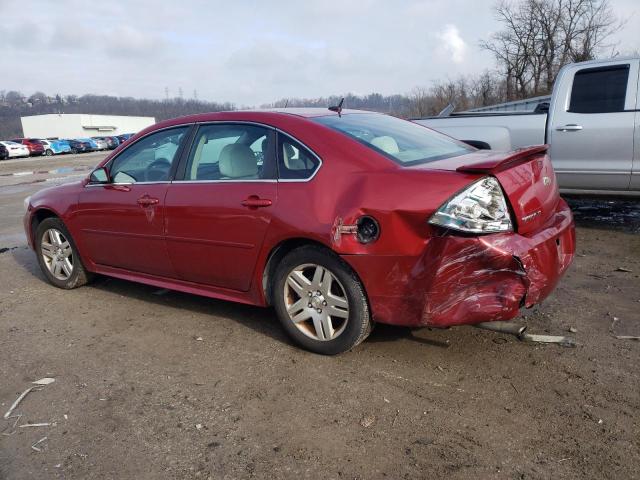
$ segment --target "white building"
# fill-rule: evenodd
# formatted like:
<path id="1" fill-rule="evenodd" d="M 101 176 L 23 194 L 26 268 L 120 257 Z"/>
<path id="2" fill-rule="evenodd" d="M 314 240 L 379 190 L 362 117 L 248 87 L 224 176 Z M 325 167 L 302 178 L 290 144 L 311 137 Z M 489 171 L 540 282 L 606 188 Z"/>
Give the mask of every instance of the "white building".
<path id="1" fill-rule="evenodd" d="M 79 138 L 97 136 L 108 136 L 129 133 L 135 133 L 155 123 L 155 117 L 116 116 L 112 115 L 70 114 L 47 114 L 21 117 L 24 138 Z"/>

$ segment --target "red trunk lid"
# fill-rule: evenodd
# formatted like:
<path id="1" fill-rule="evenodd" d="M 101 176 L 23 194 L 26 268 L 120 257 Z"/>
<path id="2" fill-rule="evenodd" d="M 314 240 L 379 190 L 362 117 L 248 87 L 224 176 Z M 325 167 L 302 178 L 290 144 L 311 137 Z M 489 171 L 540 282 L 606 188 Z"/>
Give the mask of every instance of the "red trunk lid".
<path id="1" fill-rule="evenodd" d="M 546 223 L 556 210 L 560 197 L 556 177 L 545 145 L 529 147 L 507 153 L 501 153 L 489 151 L 480 151 L 467 155 L 438 161 L 425 165 L 425 167 L 459 171 L 460 172 L 493 175 L 498 179 L 511 205 L 516 230 L 522 235 L 539 229 Z"/>

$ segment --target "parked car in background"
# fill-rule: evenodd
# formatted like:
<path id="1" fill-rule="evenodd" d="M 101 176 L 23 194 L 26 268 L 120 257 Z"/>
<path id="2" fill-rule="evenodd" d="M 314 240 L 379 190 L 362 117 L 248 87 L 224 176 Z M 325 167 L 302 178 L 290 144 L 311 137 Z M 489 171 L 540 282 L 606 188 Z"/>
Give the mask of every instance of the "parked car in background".
<path id="1" fill-rule="evenodd" d="M 494 150 L 506 151 L 530 145 L 547 143 L 550 147 L 550 154 L 558 179 L 561 192 L 579 194 L 640 195 L 640 98 L 639 74 L 640 57 L 626 59 L 598 60 L 566 65 L 558 74 L 547 113 L 539 110 L 532 112 L 459 113 L 448 116 L 417 119 L 416 122 L 477 146 L 479 142 Z"/>
<path id="2" fill-rule="evenodd" d="M 27 146 L 22 144 L 11 141 L 0 141 L 0 142 L 7 150 L 8 154 L 8 158 L 28 157 L 31 154 Z"/>
<path id="3" fill-rule="evenodd" d="M 572 212 L 560 196 L 546 145 L 509 153 L 477 150 L 459 141 L 410 122 L 378 113 L 316 109 L 287 109 L 283 111 L 239 111 L 195 115 L 163 122 L 148 128 L 103 160 L 85 180 L 41 190 L 25 201 L 24 229 L 46 279 L 58 288 L 71 289 L 87 283 L 93 272 L 186 292 L 262 306 L 272 305 L 286 332 L 302 347 L 323 354 L 335 354 L 351 349 L 366 338 L 375 322 L 417 327 L 440 327 L 510 319 L 548 297 L 572 261 L 576 245 Z"/>
<path id="4" fill-rule="evenodd" d="M 55 140 L 50 140 L 41 140 L 40 141 L 45 149 L 45 155 L 49 156 L 61 154 L 65 153 L 69 153 L 71 149 L 68 143 L 66 142 Z"/>
<path id="5" fill-rule="evenodd" d="M 74 154 L 79 153 L 84 153 L 93 151 L 93 148 L 89 142 L 73 139 L 66 139 L 65 141 L 69 144 L 70 148 L 70 152 Z"/>
<path id="6" fill-rule="evenodd" d="M 101 137 L 91 137 L 96 141 L 104 141 L 106 144 L 105 150 L 106 149 L 114 150 L 120 143 L 118 138 L 114 136 L 103 136 Z"/>
<path id="7" fill-rule="evenodd" d="M 126 134 L 122 134 L 117 136 L 118 140 L 119 138 L 120 143 L 124 143 L 125 142 L 133 136 L 136 135 L 132 133 L 128 133 Z"/>
<path id="8" fill-rule="evenodd" d="M 102 137 L 91 137 L 91 139 L 96 145 L 97 150 L 107 150 L 108 148 L 108 144 L 104 138 Z"/>
<path id="9" fill-rule="evenodd" d="M 97 151 L 100 149 L 97 143 L 91 138 L 87 137 L 86 138 L 82 137 L 84 138 L 77 138 L 76 140 L 89 144 L 90 148 L 90 151 Z"/>
<path id="10" fill-rule="evenodd" d="M 18 138 L 11 140 L 17 143 L 21 143 L 27 147 L 31 156 L 39 156 L 45 153 L 44 147 L 40 141 L 40 140 L 33 138 Z"/>
<path id="11" fill-rule="evenodd" d="M 63 153 L 71 153 L 71 147 L 68 140 L 62 139 L 55 139 L 56 142 L 60 145 L 63 150 Z"/>

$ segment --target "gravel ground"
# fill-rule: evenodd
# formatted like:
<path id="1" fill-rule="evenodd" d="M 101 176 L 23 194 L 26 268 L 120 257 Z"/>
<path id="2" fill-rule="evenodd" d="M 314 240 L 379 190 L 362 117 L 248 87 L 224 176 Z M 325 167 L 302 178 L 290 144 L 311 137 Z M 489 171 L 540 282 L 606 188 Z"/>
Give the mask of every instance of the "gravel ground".
<path id="1" fill-rule="evenodd" d="M 309 479 L 448 478 L 455 479 L 640 478 L 640 341 L 615 339 L 614 335 L 640 335 L 640 236 L 623 222 L 615 227 L 588 208 L 578 215 L 578 256 L 554 295 L 521 317 L 533 333 L 569 334 L 577 339 L 577 348 L 523 343 L 512 337 L 467 327 L 444 330 L 415 330 L 378 326 L 369 339 L 354 351 L 337 357 L 322 357 L 299 350 L 283 335 L 273 311 L 182 294 L 104 277 L 74 291 L 61 291 L 46 283 L 21 233 L 22 198 L 46 184 L 59 183 L 61 179 L 30 183 L 35 177 L 0 177 L 0 416 L 35 379 L 55 376 L 55 382 L 29 394 L 15 411 L 22 415 L 13 429 L 14 419 L 0 421 L 0 465 L 1 479 L 63 478 L 74 479 L 120 478 Z M 619 209 L 633 220 L 640 203 L 627 202 Z M 81 165 L 89 159 L 79 156 L 63 166 Z M 49 422 L 49 427 L 18 427 L 27 423 Z M 9 168 L 0 164 L 0 175 Z"/>

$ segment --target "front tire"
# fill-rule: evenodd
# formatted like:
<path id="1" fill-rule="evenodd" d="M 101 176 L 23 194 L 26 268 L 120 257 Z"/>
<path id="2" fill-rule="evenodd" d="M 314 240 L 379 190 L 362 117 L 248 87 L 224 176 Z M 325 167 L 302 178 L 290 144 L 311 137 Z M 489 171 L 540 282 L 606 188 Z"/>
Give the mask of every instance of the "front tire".
<path id="1" fill-rule="evenodd" d="M 372 323 L 368 303 L 362 284 L 350 267 L 329 250 L 316 246 L 310 245 L 297 248 L 286 255 L 276 268 L 272 288 L 272 303 L 285 330 L 294 341 L 304 348 L 313 352 L 326 355 L 332 355 L 346 352 L 359 344 L 371 333 Z"/>
<path id="2" fill-rule="evenodd" d="M 72 289 L 86 284 L 90 279 L 90 273 L 86 271 L 79 256 L 77 248 L 70 234 L 62 221 L 58 218 L 51 217 L 44 220 L 38 225 L 35 234 L 35 247 L 39 266 L 49 282 L 56 287 L 64 289 Z"/>
<path id="3" fill-rule="evenodd" d="M 47 157 L 48 156 L 52 156 L 53 155 L 53 151 L 49 149 L 47 149 L 45 153 Z"/>

